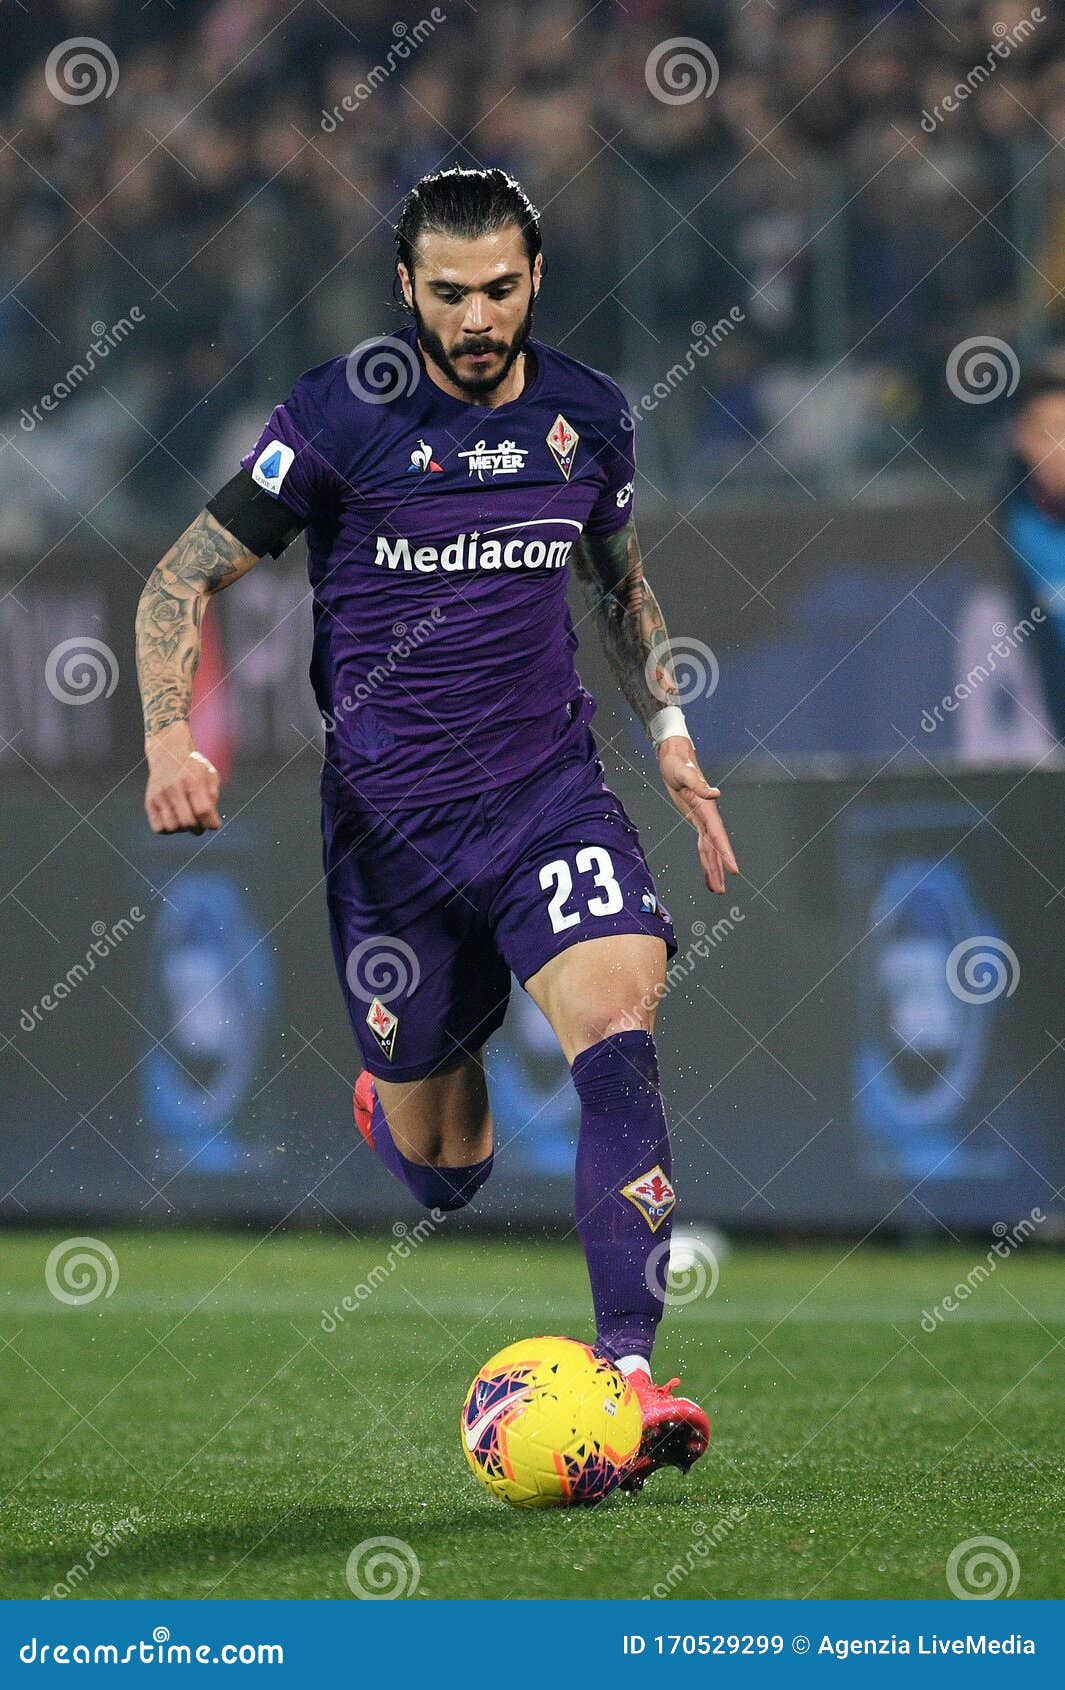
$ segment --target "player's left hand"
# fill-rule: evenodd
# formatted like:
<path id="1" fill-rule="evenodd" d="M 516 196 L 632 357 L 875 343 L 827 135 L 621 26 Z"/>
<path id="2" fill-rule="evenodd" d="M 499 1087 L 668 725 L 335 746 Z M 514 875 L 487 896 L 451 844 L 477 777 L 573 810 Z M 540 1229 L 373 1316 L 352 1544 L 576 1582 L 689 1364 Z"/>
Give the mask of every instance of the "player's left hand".
<path id="1" fill-rule="evenodd" d="M 719 789 L 710 785 L 700 770 L 693 745 L 686 737 L 666 738 L 658 747 L 659 766 L 666 789 L 677 808 L 697 829 L 699 857 L 707 887 L 712 891 L 723 894 L 725 890 L 725 872 L 738 873 L 738 865 L 718 809 Z"/>

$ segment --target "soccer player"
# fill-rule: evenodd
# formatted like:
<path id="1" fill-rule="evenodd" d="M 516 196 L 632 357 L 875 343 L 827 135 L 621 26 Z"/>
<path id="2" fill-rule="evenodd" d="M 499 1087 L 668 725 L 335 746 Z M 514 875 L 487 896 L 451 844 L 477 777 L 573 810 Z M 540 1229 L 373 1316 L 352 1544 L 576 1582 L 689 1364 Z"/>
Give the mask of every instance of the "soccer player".
<path id="1" fill-rule="evenodd" d="M 710 1427 L 700 1406 L 651 1381 L 650 1354 L 662 1310 L 674 1189 L 652 1027 L 675 938 L 629 817 L 608 787 L 588 724 L 595 706 L 574 671 L 575 636 L 566 603 L 567 565 L 575 571 L 620 687 L 648 731 L 667 793 L 696 830 L 706 886 L 720 894 L 736 864 L 712 788 L 702 774 L 679 707 L 662 613 L 643 572 L 632 513 L 635 465 L 631 415 L 614 381 L 530 336 L 543 270 L 539 217 L 519 184 L 500 170 L 453 168 L 425 176 L 406 196 L 396 230 L 396 275 L 410 322 L 302 375 L 233 476 L 164 557 L 146 584 L 138 611 L 137 648 L 149 771 L 145 807 L 154 832 L 219 828 L 219 779 L 189 735 L 190 698 L 206 601 L 306 528 L 313 601 L 312 681 L 326 727 L 321 793 L 326 892 L 336 968 L 365 1069 L 354 1086 L 355 1121 L 367 1144 L 424 1205 L 445 1211 L 467 1205 L 491 1173 L 494 1140 L 481 1049 L 504 1018 L 512 971 L 548 1019 L 570 1066 L 580 1108 L 575 1217 L 590 1276 L 599 1348 L 631 1379 L 644 1413 L 645 1439 L 627 1482 L 632 1490 L 664 1463 L 687 1469 L 706 1448 Z"/>
<path id="2" fill-rule="evenodd" d="M 1015 454 L 1009 473 L 1009 491 L 1002 504 L 1017 613 L 1022 618 L 1039 605 L 1044 619 L 1037 623 L 1030 642 L 1042 679 L 1050 729 L 1058 740 L 1065 740 L 1065 357 L 1060 350 L 1025 375 L 1014 399 L 1013 443 Z"/>

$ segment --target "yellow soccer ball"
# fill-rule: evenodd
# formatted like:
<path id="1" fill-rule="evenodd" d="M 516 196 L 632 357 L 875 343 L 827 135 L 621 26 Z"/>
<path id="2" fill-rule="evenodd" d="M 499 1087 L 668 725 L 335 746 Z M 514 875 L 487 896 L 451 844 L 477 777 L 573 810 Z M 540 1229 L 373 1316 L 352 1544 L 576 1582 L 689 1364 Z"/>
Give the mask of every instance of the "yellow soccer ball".
<path id="1" fill-rule="evenodd" d="M 619 1483 L 640 1448 L 643 1418 L 631 1384 L 607 1361 L 595 1355 L 590 1346 L 561 1336 L 524 1339 L 504 1348 L 484 1365 L 471 1384 L 460 1416 L 463 1447 L 472 1471 L 493 1495 L 516 1506 L 532 1508 L 586 1505 L 598 1502 Z"/>

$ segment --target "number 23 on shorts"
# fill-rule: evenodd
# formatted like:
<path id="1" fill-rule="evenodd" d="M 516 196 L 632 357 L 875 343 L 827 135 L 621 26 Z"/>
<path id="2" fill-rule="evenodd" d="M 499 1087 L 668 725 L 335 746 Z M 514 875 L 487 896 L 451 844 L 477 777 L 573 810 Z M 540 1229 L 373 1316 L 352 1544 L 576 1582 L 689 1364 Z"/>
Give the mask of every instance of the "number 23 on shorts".
<path id="1" fill-rule="evenodd" d="M 615 874 L 611 855 L 603 846 L 589 845 L 579 850 L 573 860 L 578 877 L 594 876 L 593 886 L 602 889 L 599 893 L 587 897 L 586 911 L 589 916 L 607 916 L 621 911 L 624 906 L 623 894 Z M 539 886 L 546 891 L 554 889 L 547 907 L 553 931 L 557 933 L 581 922 L 580 909 L 566 907 L 574 891 L 574 877 L 568 861 L 562 857 L 543 864 L 539 872 Z"/>

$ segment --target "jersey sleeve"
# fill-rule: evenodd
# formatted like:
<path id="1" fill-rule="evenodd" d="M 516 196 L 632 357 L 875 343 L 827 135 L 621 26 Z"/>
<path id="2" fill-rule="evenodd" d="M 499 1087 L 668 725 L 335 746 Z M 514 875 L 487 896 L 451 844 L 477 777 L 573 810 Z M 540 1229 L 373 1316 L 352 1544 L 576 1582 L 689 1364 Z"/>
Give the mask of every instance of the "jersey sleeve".
<path id="1" fill-rule="evenodd" d="M 607 537 L 623 528 L 632 519 L 636 463 L 635 452 L 635 426 L 627 403 L 619 388 L 613 388 L 616 401 L 605 424 L 601 426 L 601 439 L 597 455 L 605 474 L 605 482 L 585 523 L 586 530 L 595 536 Z"/>
<path id="2" fill-rule="evenodd" d="M 340 481 L 325 455 L 326 442 L 324 422 L 306 389 L 305 378 L 301 377 L 285 401 L 275 408 L 253 447 L 241 460 L 242 467 L 250 473 L 254 482 L 286 507 L 303 524 L 313 523 L 335 500 Z"/>

